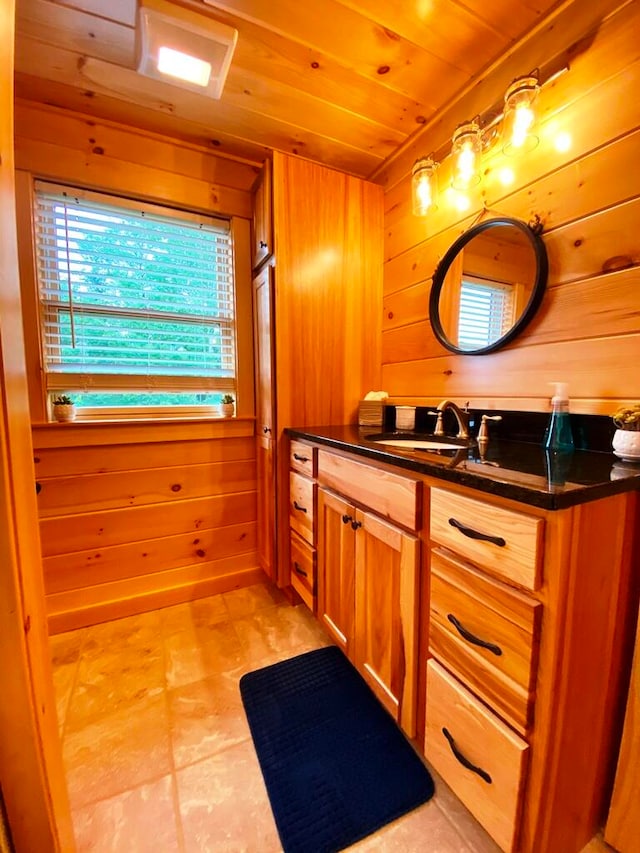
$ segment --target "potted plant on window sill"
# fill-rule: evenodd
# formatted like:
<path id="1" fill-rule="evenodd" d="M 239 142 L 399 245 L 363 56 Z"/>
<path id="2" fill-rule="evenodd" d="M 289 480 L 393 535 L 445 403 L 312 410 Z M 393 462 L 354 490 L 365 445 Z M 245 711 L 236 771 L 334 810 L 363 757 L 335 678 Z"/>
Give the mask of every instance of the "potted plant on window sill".
<path id="1" fill-rule="evenodd" d="M 612 442 L 613 453 L 624 461 L 640 463 L 640 403 L 636 403 L 629 406 L 620 407 L 613 415 L 613 419 L 616 429 Z"/>
<path id="2" fill-rule="evenodd" d="M 75 404 L 71 398 L 65 395 L 59 395 L 61 396 L 54 397 L 52 401 L 54 419 L 59 422 L 69 422 L 75 420 L 76 414 Z"/>
<path id="3" fill-rule="evenodd" d="M 233 416 L 234 412 L 234 400 L 233 396 L 229 394 L 224 394 L 221 400 L 220 407 L 221 413 L 223 417 L 227 418 Z"/>

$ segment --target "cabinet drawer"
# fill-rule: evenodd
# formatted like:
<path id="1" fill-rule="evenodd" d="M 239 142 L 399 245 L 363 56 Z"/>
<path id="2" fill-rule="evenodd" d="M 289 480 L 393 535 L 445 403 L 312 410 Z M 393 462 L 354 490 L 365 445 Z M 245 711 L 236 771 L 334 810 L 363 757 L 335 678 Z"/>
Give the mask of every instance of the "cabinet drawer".
<path id="1" fill-rule="evenodd" d="M 289 509 L 290 521 L 290 527 L 311 544 L 314 545 L 314 527 L 316 487 L 314 482 L 292 471 L 290 475 L 290 505 Z"/>
<path id="2" fill-rule="evenodd" d="M 544 520 L 443 490 L 434 488 L 431 492 L 430 525 L 431 539 L 452 549 L 490 572 L 527 589 L 536 590 L 540 584 L 540 568 Z"/>
<path id="3" fill-rule="evenodd" d="M 363 505 L 380 515 L 412 531 L 419 530 L 422 492 L 422 482 L 321 450 L 318 454 L 318 478 L 319 482 Z"/>
<path id="4" fill-rule="evenodd" d="M 446 665 L 523 735 L 527 733 L 532 706 L 539 624 L 542 605 L 537 601 L 436 551 L 431 556 L 431 579 L 429 643 L 432 654 Z"/>
<path id="5" fill-rule="evenodd" d="M 425 757 L 505 852 L 514 849 L 528 745 L 503 723 L 484 705 L 467 691 L 440 664 L 430 660 L 427 669 L 427 686 L 425 748 Z"/>
<path id="6" fill-rule="evenodd" d="M 317 449 L 305 443 L 295 440 L 291 440 L 290 449 L 290 468 L 301 473 L 310 478 L 316 477 L 317 459 Z"/>
<path id="7" fill-rule="evenodd" d="M 304 540 L 299 537 L 295 532 L 291 531 L 290 542 L 290 560 L 291 584 L 311 611 L 315 613 L 316 575 L 316 551 Z"/>

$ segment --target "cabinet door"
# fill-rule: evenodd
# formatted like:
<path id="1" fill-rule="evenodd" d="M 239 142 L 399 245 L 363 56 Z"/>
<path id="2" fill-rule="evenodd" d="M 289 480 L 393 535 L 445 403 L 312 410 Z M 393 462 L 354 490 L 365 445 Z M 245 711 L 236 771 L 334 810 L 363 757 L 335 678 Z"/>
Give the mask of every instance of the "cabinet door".
<path id="1" fill-rule="evenodd" d="M 274 420 L 274 395 L 275 397 L 272 342 L 273 338 L 273 268 L 269 264 L 254 278 L 254 318 L 256 398 L 257 435 L 273 438 Z"/>
<path id="2" fill-rule="evenodd" d="M 276 581 L 275 538 L 275 477 L 273 441 L 264 436 L 258 436 L 256 440 L 257 486 L 257 537 L 258 557 L 261 566 L 270 579 Z"/>
<path id="3" fill-rule="evenodd" d="M 419 540 L 368 513 L 356 511 L 356 522 L 359 526 L 356 533 L 356 593 L 355 664 L 381 702 L 400 724 L 409 737 L 415 736 L 418 625 L 417 614 L 419 590 Z"/>
<path id="4" fill-rule="evenodd" d="M 318 496 L 318 617 L 335 641 L 349 657 L 353 657 L 354 614 L 355 600 L 354 596 L 355 534 L 351 522 L 355 517 L 355 510 L 348 502 L 325 489 L 319 488 Z"/>
<path id="5" fill-rule="evenodd" d="M 266 160 L 254 188 L 253 242 L 253 268 L 257 268 L 266 258 L 273 254 L 272 219 L 271 162 Z"/>

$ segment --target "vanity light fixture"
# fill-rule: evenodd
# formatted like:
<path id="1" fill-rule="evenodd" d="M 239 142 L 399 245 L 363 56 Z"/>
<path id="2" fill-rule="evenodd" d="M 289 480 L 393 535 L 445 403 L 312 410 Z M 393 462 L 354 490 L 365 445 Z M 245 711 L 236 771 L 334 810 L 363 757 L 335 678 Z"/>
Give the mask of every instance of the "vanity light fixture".
<path id="1" fill-rule="evenodd" d="M 220 99 L 237 40 L 238 31 L 207 16 L 162 0 L 140 0 L 136 36 L 138 63 L 137 71 L 141 74 L 186 88 L 212 98 Z"/>
<path id="2" fill-rule="evenodd" d="M 454 132 L 452 140 L 452 154 L 454 158 L 452 185 L 456 190 L 465 191 L 478 184 L 481 178 L 479 169 L 480 159 L 483 147 L 481 131 L 476 119 L 459 125 Z"/>
<path id="3" fill-rule="evenodd" d="M 511 156 L 530 151 L 537 146 L 539 139 L 535 131 L 535 105 L 540 87 L 537 72 L 528 76 L 517 78 L 508 88 L 505 94 L 504 114 L 502 130 L 503 142 L 503 152 L 507 155 Z"/>
<path id="4" fill-rule="evenodd" d="M 412 209 L 414 214 L 418 216 L 423 216 L 427 214 L 429 210 L 435 209 L 436 187 L 436 177 L 435 173 L 438 165 L 431 157 L 419 158 L 414 164 L 412 171 Z"/>

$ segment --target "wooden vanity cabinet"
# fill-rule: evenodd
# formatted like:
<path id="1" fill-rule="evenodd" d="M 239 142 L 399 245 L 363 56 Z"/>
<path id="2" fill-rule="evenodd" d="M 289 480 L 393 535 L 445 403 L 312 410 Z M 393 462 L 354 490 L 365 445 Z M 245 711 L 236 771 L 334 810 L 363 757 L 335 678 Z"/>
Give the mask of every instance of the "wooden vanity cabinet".
<path id="1" fill-rule="evenodd" d="M 411 738 L 416 732 L 417 666 L 420 545 L 419 538 L 377 514 L 386 510 L 391 514 L 405 519 L 417 530 L 421 496 L 421 483 L 320 449 L 318 465 L 318 617 L 335 641 L 353 662 L 378 698 Z"/>

